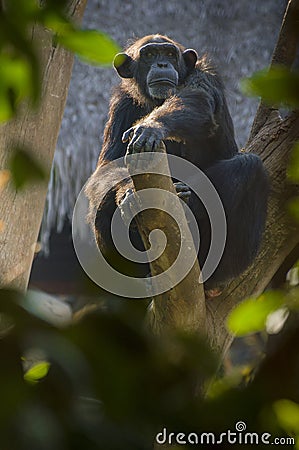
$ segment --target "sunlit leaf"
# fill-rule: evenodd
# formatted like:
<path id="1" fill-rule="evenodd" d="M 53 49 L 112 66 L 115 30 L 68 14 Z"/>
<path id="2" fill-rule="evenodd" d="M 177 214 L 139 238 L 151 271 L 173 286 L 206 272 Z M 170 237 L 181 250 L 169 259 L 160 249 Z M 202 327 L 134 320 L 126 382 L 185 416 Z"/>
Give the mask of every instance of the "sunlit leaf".
<path id="1" fill-rule="evenodd" d="M 34 384 L 41 380 L 42 379 L 47 375 L 50 368 L 50 363 L 46 361 L 41 361 L 31 367 L 24 375 L 24 379 L 28 382 Z"/>
<path id="2" fill-rule="evenodd" d="M 11 58 L 6 55 L 0 55 L 0 121 L 7 121 L 13 116 L 18 102 L 28 96 L 33 95 L 32 82 L 32 74 L 30 65 L 25 59 L 19 58 Z"/>
<path id="3" fill-rule="evenodd" d="M 16 188 L 19 189 L 23 187 L 26 183 L 36 181 L 40 181 L 44 180 L 46 176 L 44 169 L 40 165 L 28 152 L 23 149 L 17 149 L 14 154 L 10 162 L 10 169 L 12 177 L 12 180 Z"/>
<path id="4" fill-rule="evenodd" d="M 272 68 L 269 70 L 263 70 L 256 73 L 250 78 L 242 80 L 241 85 L 241 89 L 246 95 L 259 96 L 263 98 L 263 100 L 270 104 L 275 106 L 284 105 L 292 107 L 299 107 L 299 72 L 291 71 L 283 67 L 278 66 Z"/>
<path id="5" fill-rule="evenodd" d="M 58 35 L 65 35 L 65 34 L 74 30 L 74 26 L 71 24 L 69 20 L 64 17 L 56 11 L 53 11 L 49 10 L 51 11 L 46 11 L 46 13 L 41 15 L 41 18 L 45 27 L 49 29 Z"/>
<path id="6" fill-rule="evenodd" d="M 65 31 L 58 35 L 57 38 L 58 42 L 68 49 L 74 52 L 85 61 L 94 64 L 109 65 L 111 64 L 116 53 L 119 52 L 119 47 L 114 42 L 114 41 L 105 34 L 94 30 L 85 30 L 67 29 L 66 27 Z"/>
<path id="7" fill-rule="evenodd" d="M 0 83 L 10 87 L 18 91 L 22 95 L 28 94 L 30 92 L 31 82 L 31 71 L 28 62 L 22 59 L 14 59 L 10 58 L 5 55 L 0 55 Z"/>
<path id="8" fill-rule="evenodd" d="M 273 408 L 280 426 L 286 431 L 290 433 L 299 433 L 299 404 L 298 404 L 286 399 L 281 400 L 277 401 L 273 404 Z"/>
<path id="9" fill-rule="evenodd" d="M 54 13 L 52 14 L 47 14 L 44 21 L 45 26 L 51 29 L 56 35 L 55 37 L 58 43 L 77 54 L 81 58 L 86 61 L 93 64 L 110 65 L 112 62 L 114 57 L 120 50 L 114 41 L 106 34 L 95 30 L 80 30 L 73 26 L 70 22 L 60 15 Z"/>
<path id="10" fill-rule="evenodd" d="M 252 298 L 247 299 L 235 308 L 228 317 L 227 324 L 228 327 L 231 332 L 238 336 L 244 336 L 244 335 L 260 331 L 265 329 L 267 318 L 270 313 L 280 308 L 284 302 L 284 297 L 282 293 L 278 291 L 268 291 L 256 299 Z"/>
<path id="11" fill-rule="evenodd" d="M 299 142 L 297 142 L 292 151 L 292 152 L 289 165 L 288 168 L 288 175 L 289 179 L 295 182 L 298 182 L 299 180 Z"/>

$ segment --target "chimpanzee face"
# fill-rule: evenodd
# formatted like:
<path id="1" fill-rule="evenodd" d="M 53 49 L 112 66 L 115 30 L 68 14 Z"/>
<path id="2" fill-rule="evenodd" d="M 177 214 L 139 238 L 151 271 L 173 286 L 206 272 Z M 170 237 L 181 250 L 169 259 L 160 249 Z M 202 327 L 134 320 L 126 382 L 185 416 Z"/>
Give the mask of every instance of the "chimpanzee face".
<path id="1" fill-rule="evenodd" d="M 140 48 L 139 65 L 140 71 L 146 74 L 146 85 L 149 96 L 156 99 L 165 99 L 173 95 L 176 91 L 179 79 L 178 69 L 179 71 L 179 51 L 177 47 L 170 43 L 149 43 Z"/>
<path id="2" fill-rule="evenodd" d="M 197 59 L 197 53 L 193 50 L 189 49 L 182 52 L 176 45 L 166 41 L 167 42 L 149 42 L 139 48 L 138 56 L 133 58 L 125 53 L 121 53 L 115 56 L 114 65 L 119 75 L 123 78 L 134 78 L 140 90 L 148 97 L 154 100 L 163 100 L 170 97 L 176 93 L 179 84 L 195 66 Z"/>

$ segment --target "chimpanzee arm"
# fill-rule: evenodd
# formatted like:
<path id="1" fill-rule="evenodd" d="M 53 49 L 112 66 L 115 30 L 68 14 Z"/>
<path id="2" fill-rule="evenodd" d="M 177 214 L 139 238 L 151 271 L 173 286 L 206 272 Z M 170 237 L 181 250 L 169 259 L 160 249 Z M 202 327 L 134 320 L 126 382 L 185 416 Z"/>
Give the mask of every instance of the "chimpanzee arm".
<path id="1" fill-rule="evenodd" d="M 161 106 L 156 108 L 148 115 L 139 121 L 123 135 L 123 140 L 125 141 L 132 138 L 127 150 L 138 151 L 144 146 L 146 151 L 154 150 L 159 144 L 161 140 L 168 139 L 194 144 L 212 135 L 223 120 L 223 115 L 229 115 L 222 90 L 221 82 L 214 76 L 202 73 L 197 69 L 190 80 L 190 77 L 177 94 L 167 99 Z"/>
<path id="2" fill-rule="evenodd" d="M 160 108 L 156 108 L 142 123 L 142 125 L 149 125 L 157 123 L 161 126 L 168 139 L 186 142 L 195 130 L 199 133 L 205 136 L 211 135 L 216 126 L 214 114 L 216 109 L 215 100 L 212 96 L 204 91 L 199 89 L 194 92 L 190 89 L 186 88 L 180 95 L 174 96 L 167 100 Z"/>
<path id="3" fill-rule="evenodd" d="M 151 120 L 159 122 L 165 127 L 168 138 L 186 142 L 193 135 L 195 131 L 202 136 L 206 137 L 212 135 L 217 126 L 218 116 L 222 118 L 226 112 L 223 107 L 225 103 L 224 94 L 224 88 L 218 75 L 207 71 L 203 72 L 200 68 L 196 68 L 188 77 L 176 96 L 167 99 L 161 107 L 157 108 L 148 116 Z"/>
<path id="4" fill-rule="evenodd" d="M 135 104 L 132 97 L 122 91 L 121 87 L 115 88 L 110 104 L 109 119 L 106 124 L 104 134 L 104 140 L 102 150 L 100 155 L 99 164 L 100 164 L 104 161 L 111 161 L 124 156 L 127 148 L 127 145 L 122 142 L 122 136 L 125 131 L 132 126 L 132 124 L 142 117 L 146 115 L 146 112 L 142 106 Z"/>

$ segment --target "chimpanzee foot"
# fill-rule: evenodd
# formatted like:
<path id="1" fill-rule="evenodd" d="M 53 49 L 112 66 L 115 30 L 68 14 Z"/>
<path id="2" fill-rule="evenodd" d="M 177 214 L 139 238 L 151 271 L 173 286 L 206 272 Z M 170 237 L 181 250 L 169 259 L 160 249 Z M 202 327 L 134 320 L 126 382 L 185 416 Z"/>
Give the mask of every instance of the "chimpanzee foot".
<path id="1" fill-rule="evenodd" d="M 191 195 L 191 191 L 189 186 L 182 182 L 177 182 L 173 184 L 176 190 L 178 197 L 188 204 Z"/>
<path id="2" fill-rule="evenodd" d="M 205 289 L 205 295 L 207 300 L 210 300 L 212 298 L 219 297 L 219 295 L 221 295 L 223 291 L 223 290 L 222 286 L 221 288 Z"/>

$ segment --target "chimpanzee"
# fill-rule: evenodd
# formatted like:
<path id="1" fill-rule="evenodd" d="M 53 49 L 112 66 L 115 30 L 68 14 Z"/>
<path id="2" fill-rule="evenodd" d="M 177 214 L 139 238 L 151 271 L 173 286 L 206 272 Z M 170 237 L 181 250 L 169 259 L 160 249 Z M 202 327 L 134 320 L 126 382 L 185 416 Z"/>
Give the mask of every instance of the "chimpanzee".
<path id="1" fill-rule="evenodd" d="M 157 34 L 146 36 L 136 41 L 126 49 L 126 53 L 115 55 L 114 66 L 122 80 L 112 96 L 109 115 L 104 134 L 104 142 L 98 163 L 100 167 L 128 153 L 155 151 L 158 145 L 163 141 L 169 154 L 173 154 L 186 159 L 198 167 L 206 174 L 217 190 L 225 210 L 227 225 L 227 238 L 223 255 L 217 268 L 213 274 L 205 283 L 205 289 L 216 293 L 223 284 L 240 274 L 251 264 L 259 249 L 266 218 L 268 183 L 266 174 L 261 161 L 257 155 L 239 152 L 235 141 L 233 124 L 227 105 L 221 79 L 206 57 L 199 59 L 195 50 L 185 48 L 178 43 L 165 36 Z M 111 219 L 116 207 L 124 201 L 126 190 L 132 188 L 132 182 L 128 180 L 113 187 L 106 195 L 101 204 L 97 204 L 97 212 L 94 225 L 97 243 L 102 252 L 111 264 L 138 277 L 150 271 L 148 265 L 124 262 L 114 246 L 110 230 Z M 201 245 L 199 252 L 199 261 L 202 268 L 210 246 L 211 232 L 208 216 L 199 198 L 183 183 L 175 183 L 177 192 L 188 204 L 196 218 L 200 229 Z M 90 180 L 86 190 L 91 204 L 95 205 L 97 196 L 96 187 L 100 184 L 95 171 Z M 136 226 L 132 225 L 130 232 L 134 244 L 139 250 L 144 248 Z M 113 173 L 109 176 L 113 179 Z"/>

